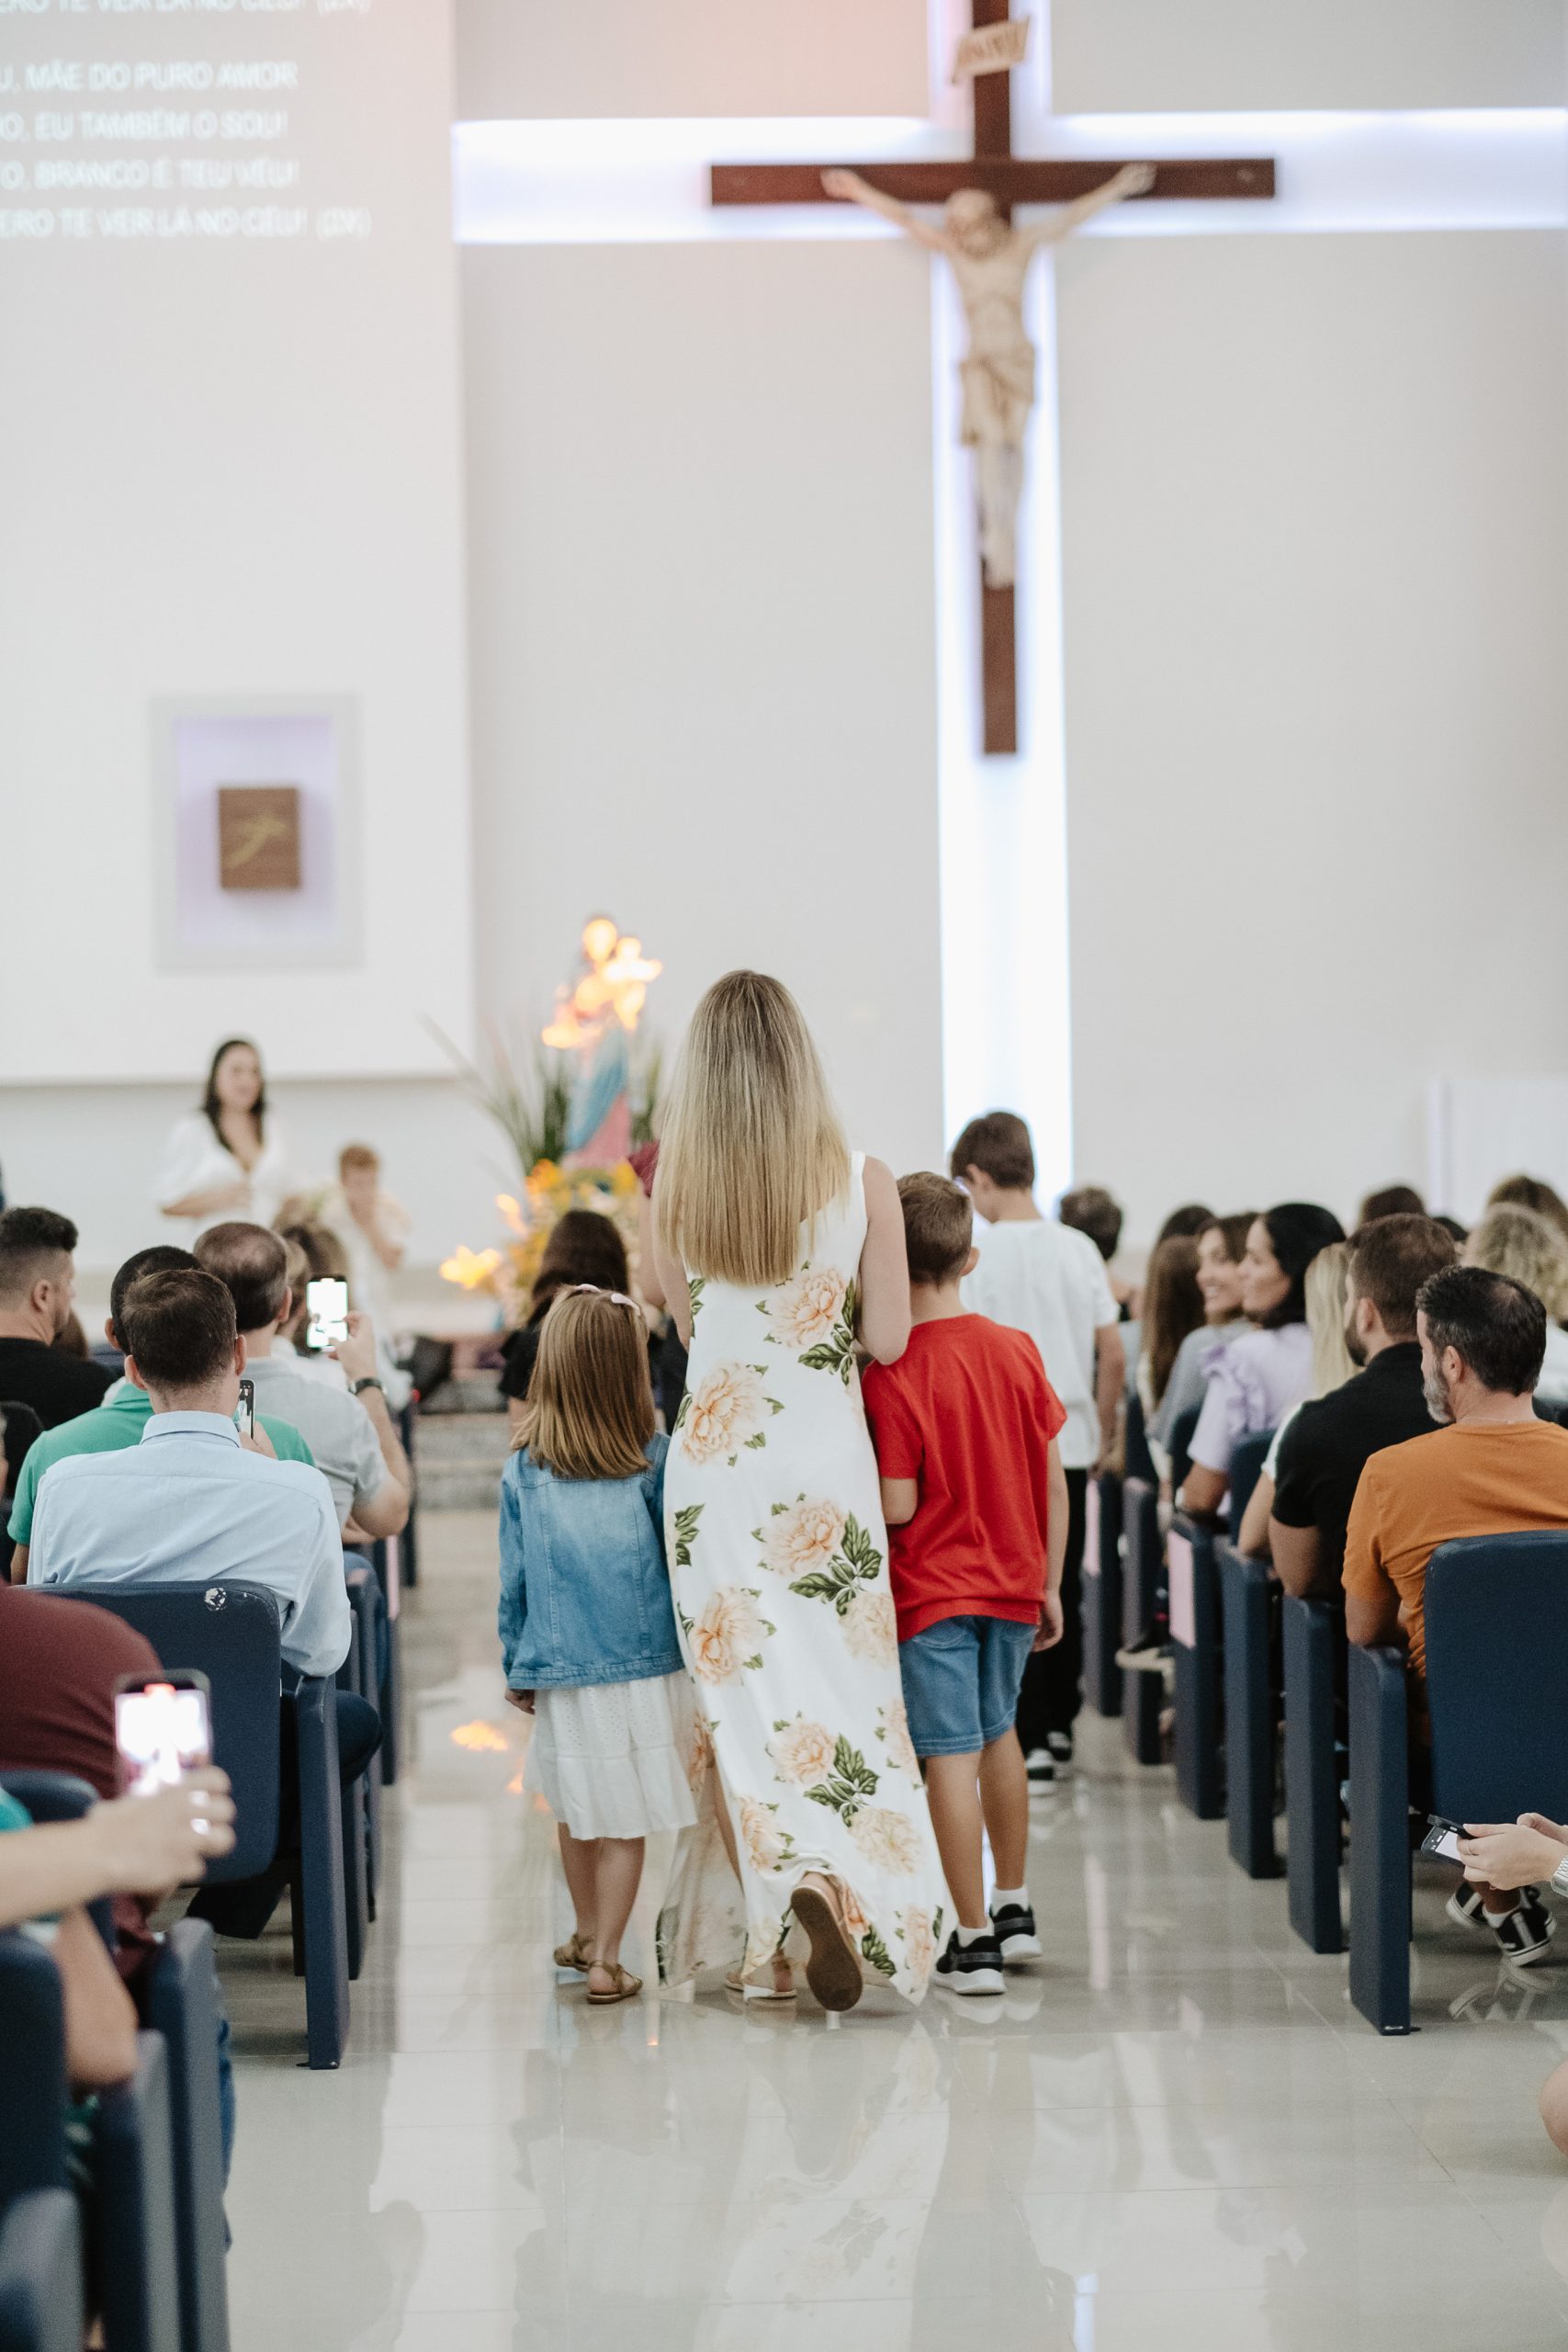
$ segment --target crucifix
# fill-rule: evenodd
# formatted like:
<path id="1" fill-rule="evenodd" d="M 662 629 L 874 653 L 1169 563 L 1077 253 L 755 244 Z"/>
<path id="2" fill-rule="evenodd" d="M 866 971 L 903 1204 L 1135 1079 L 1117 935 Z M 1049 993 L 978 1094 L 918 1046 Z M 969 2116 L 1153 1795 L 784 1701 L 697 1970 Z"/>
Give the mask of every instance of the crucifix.
<path id="1" fill-rule="evenodd" d="M 1034 354 L 1022 322 L 1023 283 L 1031 257 L 1111 203 L 1133 198 L 1259 199 L 1274 194 L 1274 164 L 1264 158 L 1138 163 L 1021 158 L 1012 153 L 1010 73 L 1023 59 L 1030 20 L 1010 18 L 1008 0 L 971 0 L 972 29 L 960 40 L 954 74 L 973 82 L 974 153 L 967 159 L 824 167 L 818 164 L 713 164 L 710 198 L 715 206 L 856 201 L 889 219 L 923 244 L 942 254 L 953 267 L 969 327 L 969 350 L 964 363 L 963 440 L 974 448 L 982 553 L 980 593 L 983 740 L 986 754 L 1010 754 L 1018 750 L 1013 526 L 1022 479 L 1024 434 L 1034 398 Z M 1032 233 L 1011 228 L 1012 207 L 1023 203 L 1066 204 L 1067 212 Z M 942 204 L 940 229 L 908 208 Z"/>

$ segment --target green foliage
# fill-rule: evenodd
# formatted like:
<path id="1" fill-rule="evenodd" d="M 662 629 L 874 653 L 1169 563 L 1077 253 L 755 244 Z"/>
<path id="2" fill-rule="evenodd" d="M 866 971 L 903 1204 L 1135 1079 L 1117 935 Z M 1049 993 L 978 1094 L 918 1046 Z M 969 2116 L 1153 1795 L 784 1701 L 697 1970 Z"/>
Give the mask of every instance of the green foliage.
<path id="1" fill-rule="evenodd" d="M 677 1511 L 673 1522 L 675 1537 L 675 1565 L 677 1568 L 685 1568 L 691 1566 L 693 1545 L 696 1538 L 699 1523 L 705 1505 L 694 1504 Z"/>
<path id="2" fill-rule="evenodd" d="M 874 1928 L 869 1927 L 862 1939 L 861 1950 L 863 1958 L 881 1973 L 890 1977 L 896 1973 L 895 1965 L 882 1939 Z"/>
<path id="3" fill-rule="evenodd" d="M 482 1060 L 476 1062 L 464 1054 L 436 1023 L 426 1023 L 452 1062 L 468 1098 L 501 1129 L 516 1159 L 521 1186 L 540 1159 L 559 1162 L 567 1152 L 571 1084 L 570 1057 L 533 1040 L 526 1054 L 492 1023 L 486 1023 Z"/>

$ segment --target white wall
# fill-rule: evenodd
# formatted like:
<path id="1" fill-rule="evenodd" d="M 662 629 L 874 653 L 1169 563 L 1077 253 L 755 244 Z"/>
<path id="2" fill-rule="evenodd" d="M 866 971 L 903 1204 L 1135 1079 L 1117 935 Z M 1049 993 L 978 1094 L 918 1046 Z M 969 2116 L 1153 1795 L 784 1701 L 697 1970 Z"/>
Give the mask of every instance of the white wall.
<path id="1" fill-rule="evenodd" d="M 389 0 L 372 14 L 6 16 L 3 49 L 20 83 L 28 63 L 123 68 L 293 66 L 298 86 L 254 106 L 213 93 L 212 119 L 283 117 L 281 135 L 231 142 L 135 128 L 192 110 L 176 91 L 17 99 L 29 138 L 5 147 L 8 171 L 60 155 L 176 174 L 171 191 L 65 198 L 92 224 L 136 210 L 158 220 L 233 201 L 182 193 L 178 171 L 237 160 L 299 171 L 297 183 L 239 206 L 307 214 L 299 239 L 53 236 L 4 243 L 6 366 L 0 369 L 0 778 L 4 778 L 6 894 L 0 977 L 0 1082 L 188 1078 L 224 1033 L 255 1030 L 280 1074 L 439 1069 L 422 1012 L 463 1035 L 471 1015 L 469 847 L 464 679 L 456 268 L 448 225 L 451 0 Z M 154 817 L 152 707 L 160 698 L 323 696 L 355 696 L 360 711 L 362 953 L 357 969 L 212 972 L 160 969 L 153 924 L 164 845 Z M 339 206 L 369 211 L 367 239 L 322 240 L 320 220 Z M 88 112 L 128 120 L 123 140 L 85 138 Z M 73 136 L 52 144 L 30 128 L 47 113 L 68 119 Z"/>
<path id="2" fill-rule="evenodd" d="M 937 909 L 929 275 L 895 246 L 474 247 L 464 254 L 472 637 L 482 1001 L 545 1012 L 587 914 L 605 908 L 666 962 L 651 1016 L 671 1041 L 707 982 L 739 962 L 773 969 L 795 989 L 814 1023 L 855 1137 L 901 1168 L 927 1163 L 942 1145 Z"/>
<path id="3" fill-rule="evenodd" d="M 1426 1082 L 1434 1076 L 1548 1071 L 1568 1053 L 1568 941 L 1560 899 L 1568 828 L 1561 775 L 1568 722 L 1568 385 L 1562 234 L 1540 233 L 1168 241 L 1072 251 L 1059 268 L 1075 1092 L 1078 1171 L 1124 1191 L 1140 1238 L 1179 1197 L 1207 1197 L 1220 1208 L 1289 1195 L 1322 1198 L 1347 1215 L 1368 1185 L 1424 1176 Z"/>
<path id="4" fill-rule="evenodd" d="M 457 0 L 457 98 L 461 119 L 625 118 L 733 115 L 924 114 L 926 104 L 926 35 L 923 7 L 908 0 Z"/>
<path id="5" fill-rule="evenodd" d="M 1063 112 L 1162 109 L 1471 107 L 1562 105 L 1565 80 L 1564 17 L 1558 0 L 1051 0 L 1055 105 Z"/>

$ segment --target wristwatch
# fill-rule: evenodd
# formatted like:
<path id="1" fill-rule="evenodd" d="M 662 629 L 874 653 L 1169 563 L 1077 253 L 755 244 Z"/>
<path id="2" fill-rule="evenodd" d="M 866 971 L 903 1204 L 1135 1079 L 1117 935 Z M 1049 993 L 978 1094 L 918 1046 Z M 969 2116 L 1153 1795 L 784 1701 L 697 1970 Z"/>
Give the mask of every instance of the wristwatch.
<path id="1" fill-rule="evenodd" d="M 380 1378 L 373 1374 L 355 1379 L 351 1385 L 351 1394 L 356 1397 L 367 1389 L 373 1388 L 384 1394 L 384 1385 Z"/>

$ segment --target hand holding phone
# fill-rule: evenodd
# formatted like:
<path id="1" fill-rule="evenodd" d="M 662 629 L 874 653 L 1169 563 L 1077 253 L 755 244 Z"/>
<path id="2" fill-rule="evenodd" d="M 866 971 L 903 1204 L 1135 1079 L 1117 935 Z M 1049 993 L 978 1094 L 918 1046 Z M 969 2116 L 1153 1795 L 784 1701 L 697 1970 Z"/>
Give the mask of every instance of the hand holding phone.
<path id="1" fill-rule="evenodd" d="M 308 1316 L 306 1344 L 310 1351 L 320 1352 L 336 1346 L 348 1337 L 348 1287 L 345 1280 L 323 1277 L 310 1280 L 305 1287 Z"/>
<path id="2" fill-rule="evenodd" d="M 187 1773 L 208 1767 L 211 1761 L 210 1698 L 209 1679 L 192 1668 L 119 1677 L 115 1687 L 116 1736 L 121 1785 L 127 1795 L 140 1797 L 179 1783 Z"/>

